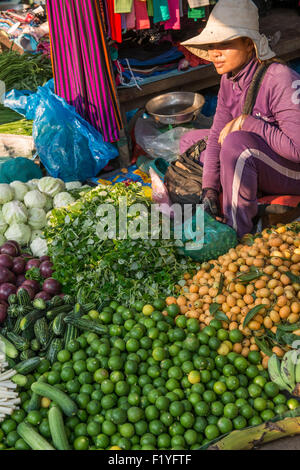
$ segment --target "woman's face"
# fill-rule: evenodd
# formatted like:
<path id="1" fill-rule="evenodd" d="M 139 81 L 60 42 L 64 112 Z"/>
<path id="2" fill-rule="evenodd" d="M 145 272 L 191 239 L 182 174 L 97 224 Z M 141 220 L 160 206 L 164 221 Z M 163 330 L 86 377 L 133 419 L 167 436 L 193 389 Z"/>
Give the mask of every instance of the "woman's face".
<path id="1" fill-rule="evenodd" d="M 218 74 L 223 75 L 223 74 L 232 72 L 234 75 L 240 71 L 243 67 L 252 57 L 254 53 L 254 47 L 253 43 L 250 39 L 246 38 L 238 38 L 233 40 L 209 45 L 208 48 L 209 59 L 214 65 L 216 69 Z"/>

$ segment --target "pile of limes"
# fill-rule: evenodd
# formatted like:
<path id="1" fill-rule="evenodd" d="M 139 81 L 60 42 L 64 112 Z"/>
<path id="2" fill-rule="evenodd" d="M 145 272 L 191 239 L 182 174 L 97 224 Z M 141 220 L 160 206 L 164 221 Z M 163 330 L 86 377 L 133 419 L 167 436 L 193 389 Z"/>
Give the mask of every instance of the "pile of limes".
<path id="1" fill-rule="evenodd" d="M 260 366 L 261 356 L 257 351 L 251 351 L 247 359 L 231 350 L 226 356 L 218 353 L 225 340 L 229 349 L 234 340 L 239 341 L 238 333 L 229 333 L 222 329 L 222 323 L 216 319 L 200 332 L 199 320 L 179 315 L 175 305 L 166 306 L 162 300 L 156 300 L 152 306 L 138 302 L 130 309 L 112 302 L 100 312 L 97 320 L 109 327 L 109 337 L 101 337 L 87 332 L 71 342 L 66 349 L 59 352 L 57 362 L 51 366 L 48 360 L 43 359 L 35 375 L 29 378 L 29 384 L 44 374 L 48 383 L 65 391 L 77 403 L 79 410 L 76 416 L 65 418 L 65 425 L 68 439 L 75 450 L 100 449 L 149 450 L 164 449 L 196 449 L 223 434 L 261 423 L 299 405 L 296 400 L 288 400 L 279 391 L 278 386 L 268 380 L 268 373 Z M 31 393 L 29 388 L 20 393 L 23 408 L 16 411 L 0 425 L 0 448 L 28 449 L 28 445 L 18 436 L 16 429 L 19 422 L 26 420 L 43 436 L 51 442 L 48 415 L 50 401 L 43 398 L 40 410 L 27 412 Z M 162 313 L 166 307 L 168 317 Z"/>

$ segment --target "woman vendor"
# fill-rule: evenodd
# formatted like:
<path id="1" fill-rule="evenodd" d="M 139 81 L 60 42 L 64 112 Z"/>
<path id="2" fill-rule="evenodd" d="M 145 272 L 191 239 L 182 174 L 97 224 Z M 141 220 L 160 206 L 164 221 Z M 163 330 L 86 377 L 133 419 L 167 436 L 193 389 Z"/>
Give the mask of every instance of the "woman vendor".
<path id="1" fill-rule="evenodd" d="M 257 213 L 258 204 L 257 199 L 258 193 L 300 195 L 300 76 L 286 65 L 274 59 L 275 55 L 269 47 L 267 38 L 259 33 L 259 22 L 258 9 L 251 0 L 219 0 L 211 14 L 206 27 L 200 35 L 182 44 L 193 53 L 212 62 L 218 73 L 222 75 L 217 108 L 212 128 L 210 129 L 206 150 L 202 153 L 200 161 L 203 166 L 203 202 L 207 211 L 219 220 L 223 220 L 236 230 L 239 237 L 253 230 L 253 218 Z M 270 62 L 270 58 L 272 63 L 267 70 L 260 87 L 252 115 L 243 115 L 242 112 L 248 90 L 258 67 L 264 61 Z M 186 134 L 181 142 L 181 154 L 198 141 L 207 136 L 208 130 L 195 130 Z M 219 201 L 221 190 L 223 194 L 223 204 L 224 220 L 221 215 Z"/>

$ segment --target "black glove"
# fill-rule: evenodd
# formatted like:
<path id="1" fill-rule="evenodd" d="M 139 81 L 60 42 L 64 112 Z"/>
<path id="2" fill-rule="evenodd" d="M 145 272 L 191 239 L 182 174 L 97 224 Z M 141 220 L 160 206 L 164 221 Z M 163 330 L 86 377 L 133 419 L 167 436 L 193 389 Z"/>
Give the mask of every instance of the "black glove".
<path id="1" fill-rule="evenodd" d="M 219 194 L 216 190 L 209 188 L 207 188 L 203 190 L 202 197 L 202 203 L 204 206 L 204 210 L 210 215 L 215 218 L 217 217 L 221 217 L 221 210 L 219 198 Z"/>

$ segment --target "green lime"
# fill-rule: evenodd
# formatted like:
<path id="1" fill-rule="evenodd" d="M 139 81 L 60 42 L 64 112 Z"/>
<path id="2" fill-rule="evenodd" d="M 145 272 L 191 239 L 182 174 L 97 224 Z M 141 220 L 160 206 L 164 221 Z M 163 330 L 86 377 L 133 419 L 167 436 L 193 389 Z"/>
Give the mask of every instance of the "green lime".
<path id="1" fill-rule="evenodd" d="M 299 407 L 300 405 L 300 404 L 296 399 L 292 398 L 290 399 L 286 402 L 286 404 L 290 410 L 293 410 Z"/>
<path id="2" fill-rule="evenodd" d="M 221 416 L 223 415 L 224 407 L 223 403 L 219 401 L 214 401 L 216 402 L 211 403 L 211 411 L 212 415 L 217 416 Z"/>
<path id="3" fill-rule="evenodd" d="M 230 403 L 229 403 L 225 405 L 224 410 L 224 415 L 226 418 L 233 419 L 237 417 L 239 412 L 239 410 L 236 404 Z"/>
<path id="4" fill-rule="evenodd" d="M 204 417 L 209 416 L 210 412 L 210 408 L 208 404 L 204 401 L 200 401 L 194 406 L 195 412 L 197 416 Z"/>
<path id="5" fill-rule="evenodd" d="M 205 428 L 204 433 L 206 437 L 209 441 L 216 439 L 220 434 L 219 428 L 215 425 L 214 424 L 210 424 Z"/>
<path id="6" fill-rule="evenodd" d="M 261 396 L 262 392 L 262 390 L 260 386 L 253 383 L 254 384 L 250 384 L 248 388 L 248 391 L 251 398 L 256 398 Z"/>
<path id="7" fill-rule="evenodd" d="M 253 405 L 254 409 L 260 412 L 260 411 L 264 411 L 266 409 L 267 403 L 265 399 L 260 397 L 258 397 L 254 399 L 254 401 Z"/>
<path id="8" fill-rule="evenodd" d="M 218 395 L 223 395 L 223 393 L 225 393 L 227 389 L 227 387 L 225 383 L 220 381 L 216 381 L 218 382 L 215 382 L 213 388 L 214 392 Z"/>
<path id="9" fill-rule="evenodd" d="M 268 409 L 267 409 L 263 411 L 262 411 L 260 415 L 263 421 L 268 421 L 272 419 L 273 417 L 274 419 L 275 414 L 272 410 Z"/>
<path id="10" fill-rule="evenodd" d="M 222 403 L 225 405 L 229 403 L 234 403 L 236 399 L 234 394 L 232 392 L 228 391 L 226 391 L 221 397 Z"/>
<path id="11" fill-rule="evenodd" d="M 221 434 L 225 434 L 231 432 L 233 428 L 233 425 L 231 420 L 225 417 L 221 417 L 218 421 L 217 423 L 217 427 L 219 428 Z"/>
<path id="12" fill-rule="evenodd" d="M 254 416 L 254 411 L 252 407 L 250 405 L 246 404 L 240 408 L 240 412 L 241 416 L 242 416 L 248 420 Z"/>
<path id="13" fill-rule="evenodd" d="M 242 416 L 238 416 L 233 419 L 233 423 L 234 429 L 239 430 L 245 428 L 247 425 L 247 420 Z"/>
<path id="14" fill-rule="evenodd" d="M 261 424 L 263 422 L 260 416 L 253 416 L 249 421 L 250 426 L 257 426 Z"/>
<path id="15" fill-rule="evenodd" d="M 273 398 L 277 396 L 279 392 L 279 388 L 278 385 L 272 382 L 267 382 L 264 387 L 264 390 L 268 397 L 269 397 Z"/>
<path id="16" fill-rule="evenodd" d="M 273 398 L 273 402 L 277 405 L 285 404 L 283 405 L 285 405 L 287 401 L 287 398 L 281 393 L 280 393 Z"/>
<path id="17" fill-rule="evenodd" d="M 223 329 L 219 329 L 217 332 L 217 338 L 221 341 L 223 342 L 224 341 L 228 340 L 229 336 L 229 332 L 227 330 Z"/>
<path id="18" fill-rule="evenodd" d="M 229 390 L 234 391 L 238 389 L 240 385 L 239 379 L 235 376 L 230 376 L 226 378 L 226 385 Z"/>
<path id="19" fill-rule="evenodd" d="M 88 450 L 89 446 L 89 440 L 88 438 L 84 436 L 81 436 L 76 438 L 73 444 L 75 450 L 81 451 Z"/>
<path id="20" fill-rule="evenodd" d="M 244 357 L 240 356 L 239 356 L 234 359 L 234 365 L 238 371 L 242 372 L 246 370 L 249 364 L 247 360 Z"/>
<path id="21" fill-rule="evenodd" d="M 241 343 L 244 337 L 241 331 L 237 329 L 234 329 L 229 332 L 229 340 L 233 343 Z"/>
<path id="22" fill-rule="evenodd" d="M 262 358 L 260 353 L 257 351 L 250 351 L 247 358 L 249 362 L 255 365 L 260 364 Z"/>

